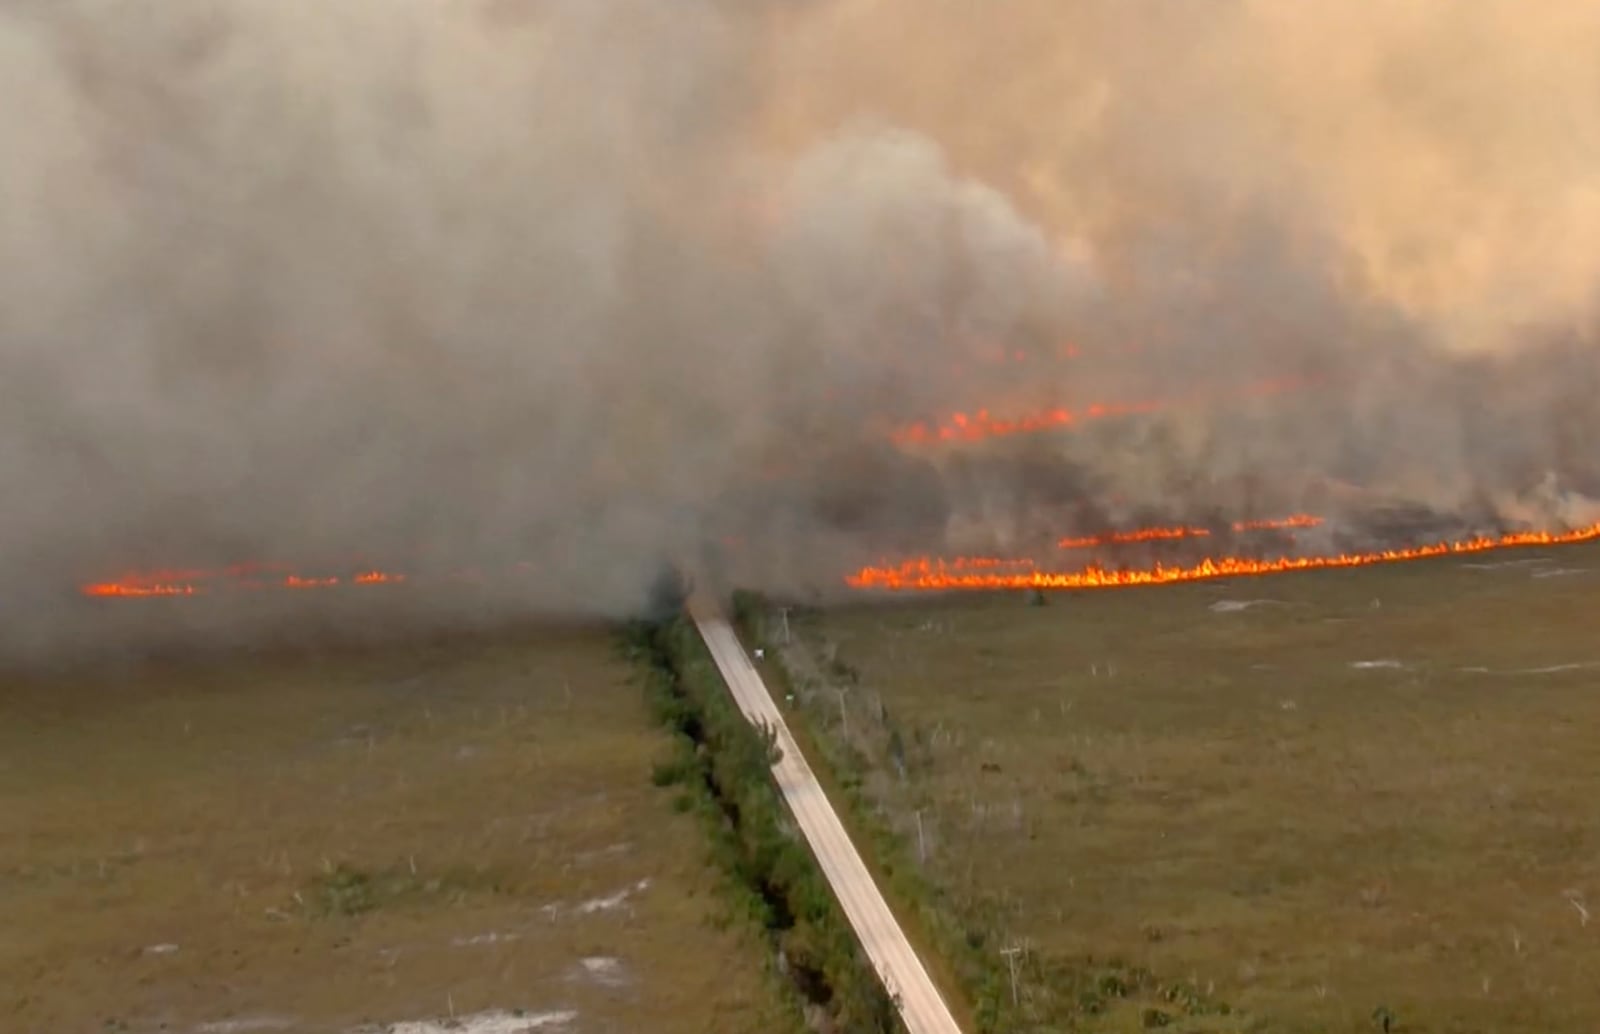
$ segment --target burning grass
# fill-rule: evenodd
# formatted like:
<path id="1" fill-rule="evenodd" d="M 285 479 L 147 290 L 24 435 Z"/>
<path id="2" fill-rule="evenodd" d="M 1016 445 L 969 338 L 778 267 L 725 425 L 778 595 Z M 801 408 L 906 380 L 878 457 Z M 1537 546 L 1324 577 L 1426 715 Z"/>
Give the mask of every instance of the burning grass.
<path id="1" fill-rule="evenodd" d="M 539 633 L 444 645 L 104 671 L 70 677 L 0 679 L 0 938 L 0 1029 L 21 1034 L 84 1030 L 345 1030 L 361 1024 L 525 1009 L 525 1016 L 575 1016 L 571 1029 L 783 1031 L 797 1029 L 762 961 L 768 956 L 756 930 L 734 921 L 694 816 L 674 813 L 672 791 L 651 786 L 650 765 L 671 752 L 606 633 Z"/>
<path id="2" fill-rule="evenodd" d="M 1600 928 L 1590 917 L 1600 899 L 1600 833 L 1591 803 L 1600 768 L 1591 733 L 1600 723 L 1600 644 L 1592 634 L 1600 545 L 1524 550 L 1502 564 L 1447 555 L 1414 563 L 1313 571 L 1270 581 L 1217 580 L 1152 590 L 1048 596 L 1049 606 L 1028 607 L 1022 593 L 974 594 L 788 616 L 792 642 L 783 655 L 808 724 L 841 766 L 865 824 L 893 829 L 893 843 L 877 848 L 913 877 L 897 883 L 956 936 L 944 938 L 989 1029 L 1062 1028 L 1115 1031 L 1158 1025 L 1181 1031 L 1535 1030 L 1557 1034 L 1599 1029 Z M 1020 947 L 1015 1006 L 1001 948 Z M 768 619 L 768 642 L 782 643 L 781 623 Z"/>
<path id="3" fill-rule="evenodd" d="M 1361 567 L 1518 548 L 1579 544 L 1600 539 L 1599 523 L 1565 531 L 1523 531 L 1372 551 L 1269 557 L 1219 555 L 1190 563 L 1158 564 L 1148 567 L 1111 567 L 1095 564 L 1072 570 L 1038 569 L 1032 558 L 917 558 L 895 564 L 867 566 L 846 577 L 847 584 L 856 589 L 898 591 L 939 591 L 1017 589 L 1078 589 L 1154 585 L 1337 568 Z M 1120 544 L 1209 537 L 1207 528 L 1177 527 L 1145 529 L 1091 540 L 1062 540 L 1061 546 Z M 1234 530 L 1249 531 L 1275 526 L 1268 521 L 1235 522 Z"/>

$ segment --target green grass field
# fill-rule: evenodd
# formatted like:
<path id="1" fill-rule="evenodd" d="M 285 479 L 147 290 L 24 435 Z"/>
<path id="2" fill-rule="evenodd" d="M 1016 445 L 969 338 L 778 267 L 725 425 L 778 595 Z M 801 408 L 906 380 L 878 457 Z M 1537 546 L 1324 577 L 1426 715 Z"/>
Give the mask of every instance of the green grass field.
<path id="1" fill-rule="evenodd" d="M 327 1031 L 496 1010 L 576 1014 L 564 1031 L 793 1031 L 757 931 L 728 913 L 697 817 L 674 811 L 672 791 L 651 786 L 651 765 L 670 750 L 607 632 L 549 631 L 443 645 L 258 659 L 237 655 L 199 663 L 0 682 L 0 1030 L 24 1034 L 94 1031 Z"/>
<path id="2" fill-rule="evenodd" d="M 815 737 L 851 743 L 866 760 L 858 782 L 868 808 L 899 833 L 902 847 L 1003 974 L 1000 947 L 1022 946 L 1018 998 L 1000 1029 L 1233 1031 L 1584 1032 L 1600 1031 L 1600 632 L 1600 547 L 1583 546 L 1264 578 L 1054 595 L 1035 607 L 1020 593 L 905 599 L 795 615 L 784 662 Z"/>

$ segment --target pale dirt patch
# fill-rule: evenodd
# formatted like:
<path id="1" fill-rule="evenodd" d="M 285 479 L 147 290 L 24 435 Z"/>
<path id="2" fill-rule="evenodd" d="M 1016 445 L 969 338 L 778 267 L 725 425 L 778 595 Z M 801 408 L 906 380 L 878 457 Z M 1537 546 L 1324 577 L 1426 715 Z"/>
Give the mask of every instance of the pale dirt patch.
<path id="1" fill-rule="evenodd" d="M 415 1020 L 377 1026 L 354 1028 L 347 1034 L 529 1034 L 536 1031 L 554 1031 L 571 1026 L 578 1016 L 575 1010 L 564 1010 L 539 1013 L 518 1013 L 495 1010 L 466 1016 L 443 1019 Z"/>
<path id="2" fill-rule="evenodd" d="M 286 1030 L 292 1029 L 296 1021 L 291 1017 L 265 1015 L 243 1017 L 202 1023 L 193 1028 L 194 1034 L 257 1034 L 257 1032 Z"/>
<path id="3" fill-rule="evenodd" d="M 582 958 L 570 973 L 570 979 L 590 982 L 607 987 L 623 987 L 631 981 L 621 959 L 609 956 L 590 956 Z"/>
<path id="4" fill-rule="evenodd" d="M 1271 599 L 1259 599 L 1241 600 L 1226 599 L 1216 601 L 1209 605 L 1208 609 L 1215 613 L 1235 613 L 1244 611 L 1254 607 L 1270 605 L 1277 606 L 1287 605 L 1283 601 Z"/>

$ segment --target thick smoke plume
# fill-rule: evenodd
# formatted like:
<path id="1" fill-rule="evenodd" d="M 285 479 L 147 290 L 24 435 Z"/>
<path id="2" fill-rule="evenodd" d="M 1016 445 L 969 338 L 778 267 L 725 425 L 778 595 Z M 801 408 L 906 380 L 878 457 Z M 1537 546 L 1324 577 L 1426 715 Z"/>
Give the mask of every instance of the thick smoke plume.
<path id="1" fill-rule="evenodd" d="M 74 587 L 124 570 L 262 562 L 307 567 L 369 563 L 425 572 L 522 565 L 523 577 L 491 594 L 408 593 L 384 605 L 425 617 L 624 612 L 638 605 L 662 562 L 713 556 L 760 584 L 830 583 L 848 561 L 888 550 L 1008 546 L 1127 516 L 1250 514 L 1317 506 L 1384 533 L 1370 514 L 1407 512 L 1471 526 L 1592 520 L 1599 483 L 1595 294 L 1600 268 L 1600 9 L 1586 0 L 1391 3 L 1104 0 L 456 0 L 37 1 L 0 11 L 0 507 L 0 652 L 71 647 L 92 627 Z M 911 455 L 890 443 L 893 427 L 981 407 L 1019 413 L 1104 400 L 1210 399 L 1073 432 Z M 248 634 L 265 616 L 218 599 L 152 623 L 168 635 Z M 1241 390 L 1269 378 L 1300 384 L 1289 396 Z"/>

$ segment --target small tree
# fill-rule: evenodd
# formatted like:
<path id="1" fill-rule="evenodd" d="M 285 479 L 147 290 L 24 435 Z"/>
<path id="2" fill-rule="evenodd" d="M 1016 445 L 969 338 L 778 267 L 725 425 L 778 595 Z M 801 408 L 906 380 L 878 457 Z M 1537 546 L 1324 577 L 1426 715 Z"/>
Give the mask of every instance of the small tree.
<path id="1" fill-rule="evenodd" d="M 676 566 L 667 565 L 658 574 L 650 589 L 647 601 L 647 619 L 656 622 L 668 621 L 681 614 L 687 603 L 692 587 L 689 581 Z"/>
<path id="2" fill-rule="evenodd" d="M 769 769 L 783 759 L 783 754 L 781 746 L 779 746 L 777 732 L 775 727 L 763 721 L 758 720 L 755 724 L 756 741 L 761 751 L 760 755 Z"/>
<path id="3" fill-rule="evenodd" d="M 888 749 L 890 758 L 902 780 L 906 777 L 907 769 L 906 751 L 903 738 L 897 725 L 891 729 L 888 744 Z"/>

